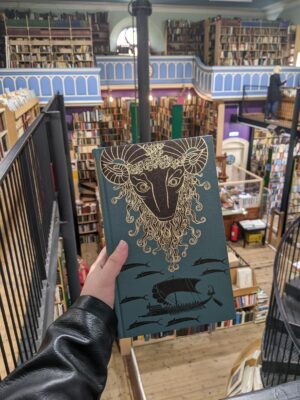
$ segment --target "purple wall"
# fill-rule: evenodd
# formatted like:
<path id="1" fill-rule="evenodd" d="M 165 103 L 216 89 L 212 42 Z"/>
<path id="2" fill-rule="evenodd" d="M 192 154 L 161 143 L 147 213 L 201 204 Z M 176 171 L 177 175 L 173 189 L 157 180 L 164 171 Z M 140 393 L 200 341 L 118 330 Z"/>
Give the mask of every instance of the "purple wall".
<path id="1" fill-rule="evenodd" d="M 223 140 L 235 137 L 243 139 L 249 141 L 250 135 L 250 128 L 249 126 L 238 123 L 231 122 L 232 115 L 238 115 L 239 103 L 232 103 L 227 105 L 226 103 L 225 108 L 224 129 Z M 258 101 L 250 102 L 246 104 L 244 108 L 244 112 L 249 113 L 259 113 L 263 112 L 264 102 Z M 231 136 L 228 134 L 231 132 L 239 132 L 239 136 L 235 135 Z"/>

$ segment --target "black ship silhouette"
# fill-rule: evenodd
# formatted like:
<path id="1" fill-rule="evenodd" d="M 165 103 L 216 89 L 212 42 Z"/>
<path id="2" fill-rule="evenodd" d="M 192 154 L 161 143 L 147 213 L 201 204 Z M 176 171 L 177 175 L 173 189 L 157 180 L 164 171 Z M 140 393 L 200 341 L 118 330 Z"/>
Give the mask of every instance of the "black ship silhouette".
<path id="1" fill-rule="evenodd" d="M 169 314 L 171 315 L 193 310 L 205 308 L 205 306 L 210 300 L 214 300 L 214 302 L 220 306 L 223 305 L 220 301 L 215 299 L 215 291 L 211 284 L 208 288 L 207 297 L 203 301 L 200 297 L 201 292 L 198 291 L 196 287 L 201 280 L 202 279 L 188 278 L 178 278 L 160 282 L 153 286 L 152 291 L 153 297 L 159 304 L 155 305 L 147 304 L 148 313 L 139 317 L 145 317 Z M 177 295 L 180 292 L 187 292 L 191 294 L 194 299 L 191 302 L 179 303 L 177 299 Z"/>

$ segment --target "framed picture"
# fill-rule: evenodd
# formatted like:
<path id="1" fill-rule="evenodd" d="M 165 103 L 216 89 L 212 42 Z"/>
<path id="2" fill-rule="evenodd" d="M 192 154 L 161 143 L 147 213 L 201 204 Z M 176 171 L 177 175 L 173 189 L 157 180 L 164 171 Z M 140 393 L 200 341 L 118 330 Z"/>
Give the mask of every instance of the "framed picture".
<path id="1" fill-rule="evenodd" d="M 227 396 L 231 395 L 234 391 L 236 395 L 236 389 L 240 386 L 242 382 L 243 374 L 245 366 L 245 360 L 243 360 L 239 367 L 236 370 L 232 375 L 229 382 L 227 392 Z"/>

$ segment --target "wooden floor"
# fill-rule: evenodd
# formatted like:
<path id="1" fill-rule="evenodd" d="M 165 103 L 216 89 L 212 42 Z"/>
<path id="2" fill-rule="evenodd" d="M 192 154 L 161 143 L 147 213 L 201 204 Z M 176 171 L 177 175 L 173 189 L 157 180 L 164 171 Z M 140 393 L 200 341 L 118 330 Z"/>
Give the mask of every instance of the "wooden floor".
<path id="1" fill-rule="evenodd" d="M 231 367 L 241 351 L 251 342 L 262 337 L 264 326 L 260 324 L 252 324 L 216 331 L 211 334 L 205 333 L 194 335 L 160 343 L 135 348 L 136 355 L 147 400 L 197 400 L 215 400 L 224 398 L 226 393 L 226 387 Z M 255 270 L 259 285 L 269 294 L 271 290 L 272 275 L 275 252 L 270 247 L 248 246 L 244 249 L 240 243 L 235 246 L 237 250 Z M 102 397 L 103 400 L 121 399 L 126 400 L 133 400 L 127 379 L 127 373 L 122 358 L 115 347 L 109 368 L 107 386 Z"/>

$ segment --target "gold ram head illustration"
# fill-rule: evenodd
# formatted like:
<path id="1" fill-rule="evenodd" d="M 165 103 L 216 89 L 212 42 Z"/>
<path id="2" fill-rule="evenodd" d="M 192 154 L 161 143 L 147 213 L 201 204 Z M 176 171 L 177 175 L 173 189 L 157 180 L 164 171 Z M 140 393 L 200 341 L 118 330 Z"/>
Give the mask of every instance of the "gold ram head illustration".
<path id="1" fill-rule="evenodd" d="M 196 244 L 201 234 L 201 230 L 193 228 L 192 223 L 197 225 L 206 222 L 204 215 L 198 220 L 195 212 L 201 212 L 203 207 L 196 187 L 202 187 L 207 191 L 211 185 L 207 182 L 200 183 L 202 172 L 206 165 L 208 156 L 208 150 L 204 138 L 193 138 L 188 140 L 172 141 L 116 147 L 112 147 L 104 150 L 101 155 L 100 162 L 104 177 L 115 186 L 114 188 L 119 194 L 111 200 L 115 205 L 123 197 L 127 204 L 127 211 L 126 222 L 131 224 L 135 223 L 135 229 L 128 232 L 130 236 L 136 236 L 142 232 L 142 236 L 137 240 L 137 244 L 147 253 L 157 254 L 158 251 L 164 251 L 169 267 L 169 271 L 178 270 L 181 257 L 186 257 L 188 246 Z M 152 248 L 154 242 L 156 247 Z"/>

